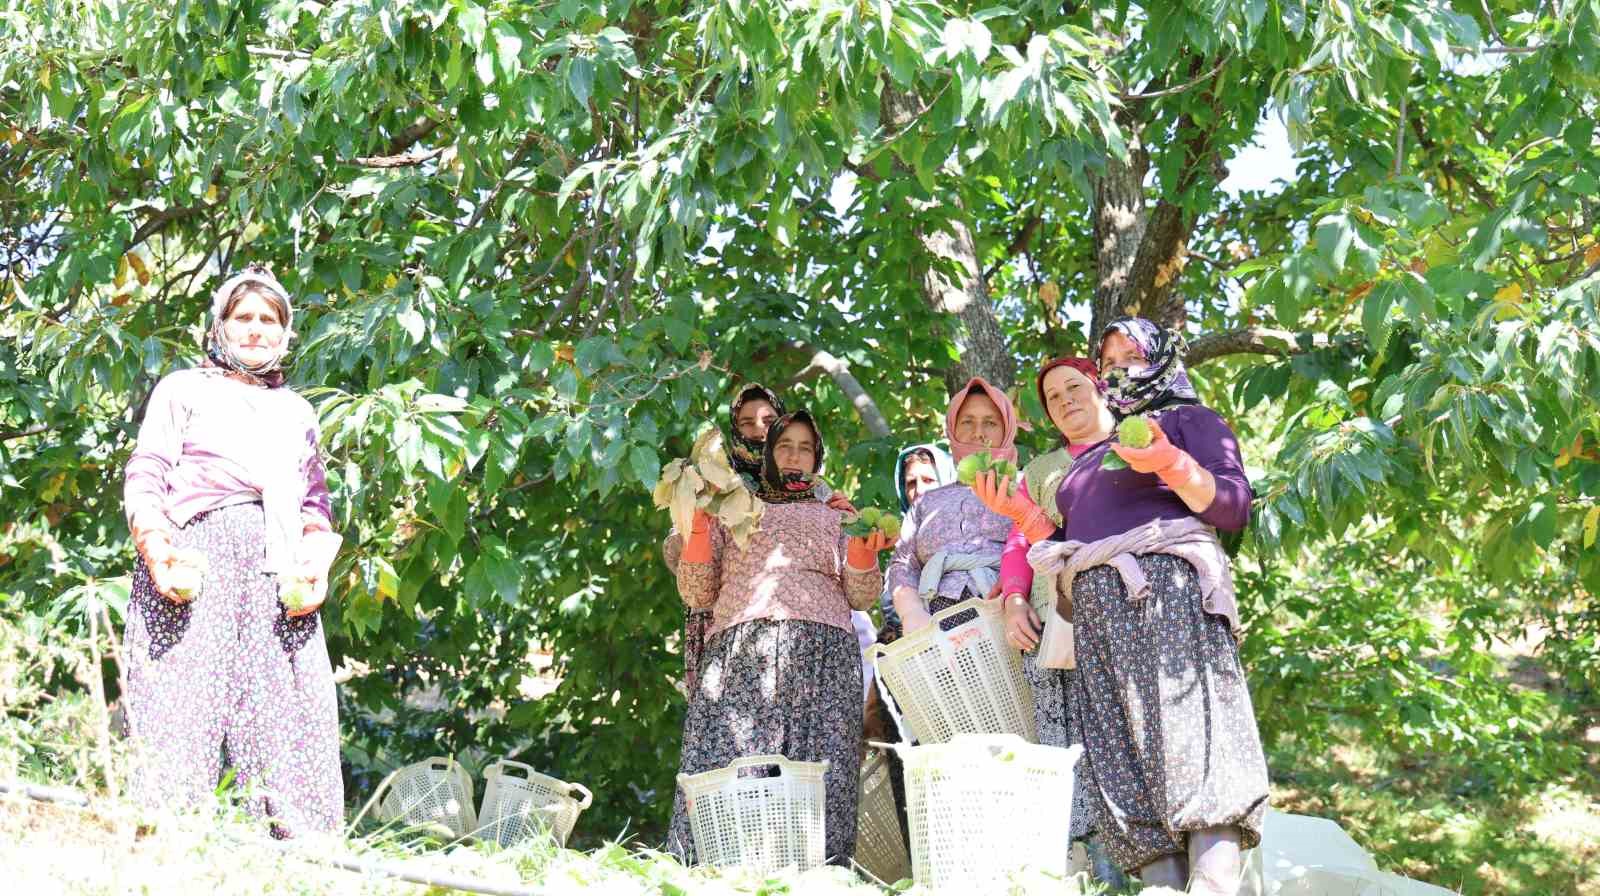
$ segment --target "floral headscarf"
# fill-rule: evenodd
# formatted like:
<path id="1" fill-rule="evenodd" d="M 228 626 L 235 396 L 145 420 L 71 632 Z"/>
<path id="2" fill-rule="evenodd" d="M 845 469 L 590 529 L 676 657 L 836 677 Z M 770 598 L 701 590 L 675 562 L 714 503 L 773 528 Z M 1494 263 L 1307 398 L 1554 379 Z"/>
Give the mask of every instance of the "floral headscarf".
<path id="1" fill-rule="evenodd" d="M 758 491 L 762 473 L 764 445 L 767 439 L 748 439 L 741 435 L 738 426 L 738 414 L 743 405 L 753 400 L 763 400 L 770 404 L 780 418 L 785 413 L 783 404 L 775 392 L 759 384 L 751 383 L 740 388 L 729 406 L 729 423 L 731 430 L 726 444 L 730 463 L 736 472 L 745 478 L 752 491 Z"/>
<path id="2" fill-rule="evenodd" d="M 812 415 L 803 408 L 777 419 L 769 428 L 763 450 L 762 472 L 756 492 L 758 498 L 769 504 L 783 504 L 819 500 L 816 493 L 824 457 L 824 447 L 820 431 Z M 815 439 L 815 464 L 811 475 L 785 474 L 779 470 L 774 456 L 775 446 L 783 431 L 795 423 L 803 423 L 811 429 Z"/>
<path id="3" fill-rule="evenodd" d="M 1170 406 L 1199 403 L 1199 398 L 1188 376 L 1182 359 L 1187 347 L 1181 334 L 1140 317 L 1124 317 L 1110 322 L 1100 336 L 1101 347 L 1112 332 L 1120 332 L 1138 348 L 1149 366 L 1132 374 L 1122 368 L 1111 368 L 1102 379 L 1102 387 L 1113 413 L 1119 419 L 1144 412 L 1158 411 Z"/>
<path id="4" fill-rule="evenodd" d="M 222 283 L 213 293 L 211 311 L 212 319 L 205 343 L 206 356 L 210 364 L 223 370 L 271 387 L 281 386 L 283 382 L 282 363 L 292 336 L 293 305 L 288 291 L 264 265 L 252 264 Z M 283 325 L 284 334 L 273 357 L 259 364 L 251 365 L 240 358 L 225 333 L 225 313 L 235 293 L 244 285 L 253 285 L 280 298 L 287 312 Z"/>

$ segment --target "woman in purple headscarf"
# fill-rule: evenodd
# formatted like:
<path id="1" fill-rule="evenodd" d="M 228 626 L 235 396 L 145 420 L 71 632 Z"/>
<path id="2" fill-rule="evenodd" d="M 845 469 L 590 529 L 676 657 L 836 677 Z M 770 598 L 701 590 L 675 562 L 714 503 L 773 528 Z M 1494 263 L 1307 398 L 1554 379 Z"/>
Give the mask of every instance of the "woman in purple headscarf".
<path id="1" fill-rule="evenodd" d="M 1084 453 L 1065 476 L 1055 496 L 1064 521 L 1060 539 L 1035 543 L 1027 556 L 1036 573 L 1057 589 L 1056 612 L 1073 625 L 1080 721 L 1101 834 L 1111 858 L 1146 882 L 1206 894 L 1233 894 L 1240 880 L 1240 849 L 1258 845 L 1268 794 L 1267 771 L 1236 642 L 1240 629 L 1229 562 L 1216 533 L 1245 528 L 1252 496 L 1234 433 L 1220 416 L 1202 405 L 1183 367 L 1182 336 L 1141 318 L 1115 320 L 1102 334 L 1098 360 L 1108 402 L 1119 420 L 1139 415 L 1148 425 L 1150 442 L 1137 448 L 1108 439 Z"/>

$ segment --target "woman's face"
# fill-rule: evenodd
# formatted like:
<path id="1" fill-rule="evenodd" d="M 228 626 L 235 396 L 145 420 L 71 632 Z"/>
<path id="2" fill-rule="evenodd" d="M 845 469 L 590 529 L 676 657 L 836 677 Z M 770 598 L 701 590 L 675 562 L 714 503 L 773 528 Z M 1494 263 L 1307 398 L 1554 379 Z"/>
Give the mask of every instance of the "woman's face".
<path id="1" fill-rule="evenodd" d="M 748 440 L 758 442 L 764 441 L 768 430 L 777 417 L 776 411 L 768 401 L 761 399 L 749 399 L 741 405 L 736 416 L 735 424 L 740 436 Z"/>
<path id="2" fill-rule="evenodd" d="M 903 486 L 908 504 L 914 504 L 921 495 L 939 486 L 938 475 L 935 465 L 922 458 L 913 456 L 903 466 Z"/>
<path id="3" fill-rule="evenodd" d="M 1047 412 L 1055 426 L 1070 442 L 1077 443 L 1085 441 L 1099 432 L 1107 408 L 1103 396 L 1085 374 L 1073 367 L 1061 366 L 1047 372 L 1043 381 L 1043 390 Z"/>
<path id="4" fill-rule="evenodd" d="M 971 444 L 980 444 L 990 448 L 1000 446 L 1004 440 L 1005 425 L 999 408 L 989 396 L 981 391 L 967 394 L 956 417 L 954 437 L 959 441 Z"/>
<path id="5" fill-rule="evenodd" d="M 785 428 L 773 447 L 773 458 L 780 473 L 809 476 L 815 472 L 817 439 L 814 431 L 810 426 L 803 423 L 796 423 Z"/>
<path id="6" fill-rule="evenodd" d="M 234 301 L 224 321 L 224 336 L 236 356 L 247 365 L 258 366 L 274 360 L 285 337 L 285 324 L 274 305 L 260 289 L 248 289 Z"/>
<path id="7" fill-rule="evenodd" d="M 1131 374 L 1148 367 L 1148 363 L 1139 347 L 1119 330 L 1113 330 L 1102 342 L 1100 353 L 1100 367 L 1102 378 L 1113 368 L 1118 367 L 1125 369 Z"/>

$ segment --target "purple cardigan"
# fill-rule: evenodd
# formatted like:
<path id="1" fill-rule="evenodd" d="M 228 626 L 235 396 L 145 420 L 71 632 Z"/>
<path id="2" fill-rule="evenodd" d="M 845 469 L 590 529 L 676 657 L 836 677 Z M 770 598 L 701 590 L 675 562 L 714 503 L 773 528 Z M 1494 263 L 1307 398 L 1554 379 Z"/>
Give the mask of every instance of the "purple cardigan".
<path id="1" fill-rule="evenodd" d="M 1101 461 L 1110 448 L 1110 441 L 1101 443 L 1080 456 L 1058 490 L 1057 501 L 1065 520 L 1064 540 L 1088 543 L 1133 529 L 1152 520 L 1175 520 L 1192 516 L 1220 530 L 1238 531 L 1247 525 L 1253 493 L 1242 464 L 1235 434 L 1219 415 L 1204 406 L 1182 405 L 1157 413 L 1154 417 L 1173 444 L 1191 455 L 1198 464 L 1213 474 L 1216 482 L 1215 499 L 1205 511 L 1196 515 L 1158 476 L 1126 469 L 1113 471 L 1101 469 Z"/>

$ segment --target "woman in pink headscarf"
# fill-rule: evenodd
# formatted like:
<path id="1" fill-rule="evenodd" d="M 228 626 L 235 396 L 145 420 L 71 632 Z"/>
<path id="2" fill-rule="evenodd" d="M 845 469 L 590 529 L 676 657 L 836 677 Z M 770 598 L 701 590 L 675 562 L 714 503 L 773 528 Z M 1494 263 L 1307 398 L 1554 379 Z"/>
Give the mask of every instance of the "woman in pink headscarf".
<path id="1" fill-rule="evenodd" d="M 893 601 L 907 635 L 929 624 L 932 614 L 970 597 L 985 597 L 998 580 L 1001 557 L 1013 524 L 1011 519 L 988 509 L 969 486 L 954 481 L 928 491 L 908 510 L 889 570 Z M 984 450 L 998 459 L 1017 460 L 1015 438 L 1019 422 L 1009 397 L 980 377 L 973 379 L 953 395 L 946 415 L 946 434 L 955 461 Z M 943 623 L 950 628 L 966 620 L 959 615 Z"/>

